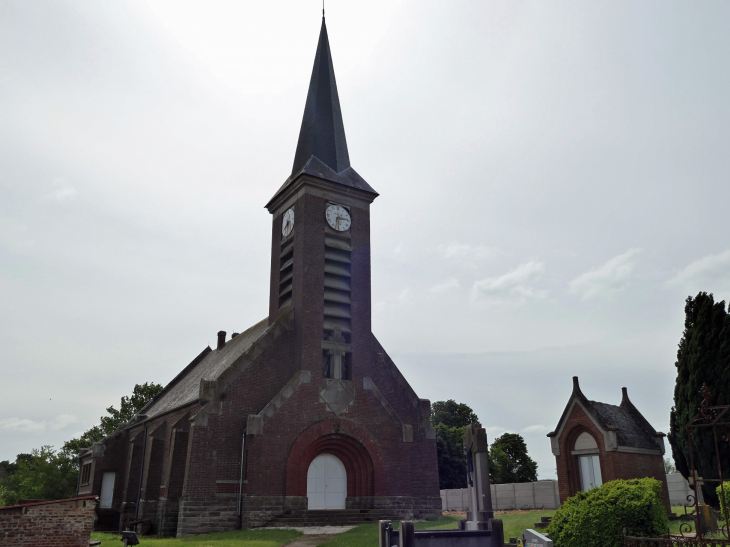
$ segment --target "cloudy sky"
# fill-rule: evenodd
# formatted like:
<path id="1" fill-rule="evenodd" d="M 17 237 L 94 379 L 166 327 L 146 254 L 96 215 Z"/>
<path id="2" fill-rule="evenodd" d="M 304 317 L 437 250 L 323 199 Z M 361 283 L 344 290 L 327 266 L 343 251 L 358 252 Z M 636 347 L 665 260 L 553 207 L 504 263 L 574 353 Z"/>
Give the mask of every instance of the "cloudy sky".
<path id="1" fill-rule="evenodd" d="M 422 398 L 463 401 L 474 408 L 492 438 L 505 430 L 523 433 L 543 479 L 556 476 L 547 434 L 556 423 L 571 391 L 571 376 L 578 375 L 588 398 L 618 404 L 622 385 L 656 428 L 667 431 L 685 297 L 702 289 L 730 299 L 730 105 L 729 2 L 475 2 L 359 1 L 329 0 L 327 21 L 352 165 L 381 194 L 372 207 L 373 330 Z M 250 2 L 199 1 L 35 2 L 5 0 L 0 7 L 0 239 L 0 460 L 45 444 L 57 445 L 90 426 L 138 382 L 167 382 L 223 330 L 239 332 L 267 315 L 270 219 L 264 205 L 290 172 L 320 25 L 320 4 L 313 0 Z"/>

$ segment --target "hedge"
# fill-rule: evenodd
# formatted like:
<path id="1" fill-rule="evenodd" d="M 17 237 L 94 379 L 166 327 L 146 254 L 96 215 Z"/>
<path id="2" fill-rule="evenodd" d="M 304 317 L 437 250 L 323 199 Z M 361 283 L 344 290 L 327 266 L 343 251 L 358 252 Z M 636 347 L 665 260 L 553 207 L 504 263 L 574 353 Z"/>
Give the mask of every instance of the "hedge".
<path id="1" fill-rule="evenodd" d="M 656 479 L 646 478 L 642 479 L 615 480 L 588 491 L 579 493 L 565 502 L 552 518 L 548 532 L 556 547 L 621 547 L 623 543 L 623 530 L 626 529 L 628 535 L 643 537 L 657 537 L 667 533 L 668 517 L 662 501 L 662 483 Z"/>
<path id="2" fill-rule="evenodd" d="M 720 520 L 725 520 L 725 507 L 728 507 L 728 511 L 730 512 L 730 482 L 725 481 L 723 485 L 717 485 L 716 492 L 717 496 L 719 500 L 720 506 L 720 511 L 721 515 Z M 722 493 L 723 486 L 724 486 L 724 500 Z"/>

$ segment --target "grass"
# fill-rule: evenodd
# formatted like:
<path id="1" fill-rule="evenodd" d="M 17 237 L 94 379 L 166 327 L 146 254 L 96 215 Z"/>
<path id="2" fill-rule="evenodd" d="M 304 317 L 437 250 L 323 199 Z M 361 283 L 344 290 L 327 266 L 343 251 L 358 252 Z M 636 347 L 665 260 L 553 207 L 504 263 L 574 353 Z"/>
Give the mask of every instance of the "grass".
<path id="1" fill-rule="evenodd" d="M 378 545 L 378 523 L 359 525 L 350 531 L 335 536 L 319 547 L 372 547 Z M 541 516 L 552 516 L 556 510 L 539 510 L 526 513 L 508 513 L 495 516 L 502 519 L 503 523 L 505 540 L 508 541 L 510 537 L 517 537 L 527 528 L 533 528 L 535 523 L 539 521 Z M 458 529 L 458 520 L 463 517 L 453 516 L 443 516 L 433 521 L 415 522 L 415 530 L 438 529 Z M 394 522 L 394 528 L 399 524 Z"/>
<path id="2" fill-rule="evenodd" d="M 140 537 L 140 547 L 281 547 L 302 534 L 293 530 L 284 530 L 268 529 L 266 530 L 247 530 L 210 534 L 185 538 L 169 538 L 163 539 Z M 320 547 L 373 547 L 378 545 L 378 522 L 358 526 L 349 531 L 335 536 Z M 513 512 L 494 515 L 503 521 L 505 542 L 511 537 L 518 537 L 525 529 L 530 528 L 544 516 L 553 516 L 556 510 L 536 510 L 528 512 Z M 435 529 L 457 529 L 459 516 L 442 516 L 435 520 L 415 522 L 416 530 Z M 117 547 L 121 545 L 120 536 L 115 534 L 92 533 L 91 540 L 102 540 L 101 547 Z M 681 521 L 670 521 L 670 533 L 678 533 Z M 684 512 L 683 506 L 672 506 L 673 513 L 683 516 Z M 399 522 L 394 522 L 394 528 L 398 526 Z M 693 523 L 689 522 L 693 529 Z"/>
<path id="3" fill-rule="evenodd" d="M 183 538 L 167 538 L 161 539 L 143 536 L 139 537 L 140 547 L 281 547 L 303 534 L 293 530 L 275 530 L 244 530 L 220 533 L 215 533 Z M 91 533 L 91 540 L 101 541 L 101 547 L 118 547 L 122 545 L 120 535 L 104 533 Z"/>

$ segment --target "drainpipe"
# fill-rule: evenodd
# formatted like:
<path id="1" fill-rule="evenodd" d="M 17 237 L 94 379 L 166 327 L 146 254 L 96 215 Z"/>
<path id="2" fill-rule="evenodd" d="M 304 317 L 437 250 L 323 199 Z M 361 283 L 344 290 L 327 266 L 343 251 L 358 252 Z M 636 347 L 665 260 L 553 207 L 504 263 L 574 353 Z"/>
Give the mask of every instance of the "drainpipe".
<path id="1" fill-rule="evenodd" d="M 242 450 L 240 466 L 240 471 L 238 489 L 238 505 L 237 509 L 238 523 L 238 529 L 242 529 L 242 494 L 243 474 L 244 468 L 245 446 L 245 440 L 246 432 L 244 428 L 242 439 Z"/>
<path id="2" fill-rule="evenodd" d="M 138 520 L 139 516 L 139 508 L 141 500 L 141 492 L 146 454 L 147 434 L 147 425 L 145 425 L 144 432 L 143 444 L 142 459 L 140 467 L 140 474 L 138 484 L 138 488 L 137 501 L 135 509 L 135 520 Z"/>

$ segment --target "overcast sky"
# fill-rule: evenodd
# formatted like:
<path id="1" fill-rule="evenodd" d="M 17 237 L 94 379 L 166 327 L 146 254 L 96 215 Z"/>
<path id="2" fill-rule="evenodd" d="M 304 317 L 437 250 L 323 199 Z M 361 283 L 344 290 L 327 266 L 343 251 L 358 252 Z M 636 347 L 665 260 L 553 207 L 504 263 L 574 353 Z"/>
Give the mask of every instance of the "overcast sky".
<path id="1" fill-rule="evenodd" d="M 371 207 L 373 330 L 421 397 L 465 402 L 477 412 L 491 439 L 506 430 L 523 433 L 543 479 L 556 476 L 547 433 L 554 428 L 570 394 L 572 375 L 578 375 L 587 398 L 618 405 L 622 386 L 656 429 L 667 432 L 685 297 L 702 289 L 730 299 L 730 104 L 730 5 L 727 1 L 557 2 L 327 1 L 327 22 L 352 166 L 381 194 Z M 263 206 L 290 173 L 321 21 L 319 1 L 4 1 L 0 12 L 0 460 L 48 443 L 56 446 L 98 422 L 105 409 L 145 380 L 165 384 L 223 330 L 240 332 L 268 314 L 270 216 Z"/>

